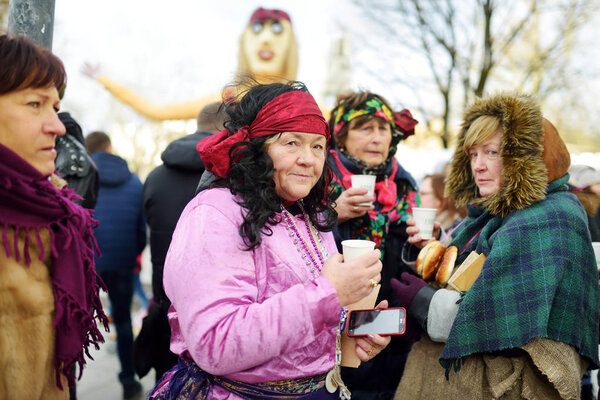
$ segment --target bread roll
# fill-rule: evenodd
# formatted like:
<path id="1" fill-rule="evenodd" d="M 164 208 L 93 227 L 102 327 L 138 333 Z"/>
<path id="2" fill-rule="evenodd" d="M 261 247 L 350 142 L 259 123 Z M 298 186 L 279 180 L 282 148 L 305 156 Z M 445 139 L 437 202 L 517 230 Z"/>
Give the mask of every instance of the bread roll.
<path id="1" fill-rule="evenodd" d="M 429 281 L 435 278 L 438 267 L 438 265 L 442 258 L 447 247 L 440 242 L 436 240 L 434 240 L 424 247 L 422 250 L 428 249 L 424 254 L 421 261 L 421 267 L 420 265 L 421 274 L 420 274 L 425 281 Z M 419 259 L 418 256 L 417 263 Z"/>
<path id="2" fill-rule="evenodd" d="M 421 249 L 418 255 L 416 262 L 416 271 L 418 275 L 422 277 L 422 273 L 424 262 L 425 257 L 430 249 L 433 242 L 431 242 Z"/>
<path id="3" fill-rule="evenodd" d="M 435 278 L 436 282 L 439 287 L 445 287 L 452 274 L 454 269 L 458 251 L 456 246 L 449 246 L 445 251 L 443 257 L 439 263 L 437 272 Z"/>

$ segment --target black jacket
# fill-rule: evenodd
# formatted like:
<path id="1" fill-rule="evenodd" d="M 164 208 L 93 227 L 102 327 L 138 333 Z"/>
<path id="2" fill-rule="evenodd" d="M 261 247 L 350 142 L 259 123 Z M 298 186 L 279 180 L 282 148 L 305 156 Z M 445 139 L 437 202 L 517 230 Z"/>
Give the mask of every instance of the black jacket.
<path id="1" fill-rule="evenodd" d="M 181 213 L 187 204 L 193 197 L 200 178 L 205 168 L 196 149 L 197 142 L 211 134 L 208 132 L 197 132 L 170 143 L 161 155 L 163 164 L 157 167 L 147 176 L 144 186 L 144 207 L 148 225 L 150 229 L 150 239 L 151 257 L 153 268 L 153 292 L 155 299 L 165 296 L 162 287 L 162 271 L 166 254 L 171 241 L 171 237 Z"/>
<path id="2" fill-rule="evenodd" d="M 157 378 L 177 363 L 177 356 L 169 351 L 170 337 L 170 328 L 168 323 L 167 314 L 170 303 L 164 292 L 162 283 L 164 263 L 174 229 L 181 213 L 189 201 L 193 198 L 200 178 L 205 168 L 196 149 L 197 142 L 211 134 L 208 132 L 197 132 L 170 143 L 161 156 L 163 164 L 155 168 L 147 177 L 144 186 L 144 207 L 150 231 L 150 244 L 153 273 L 153 301 L 134 345 L 134 366 L 137 374 L 141 377 L 145 376 L 152 367 L 156 370 Z"/>
<path id="3" fill-rule="evenodd" d="M 84 199 L 76 200 L 74 201 L 85 208 L 92 209 L 96 206 L 100 184 L 99 173 L 97 167 L 85 148 L 85 143 L 81 127 L 71 116 L 68 112 L 58 113 L 59 118 L 66 128 L 66 135 L 56 137 L 56 146 L 57 156 L 55 161 L 56 169 L 60 176 L 67 181 L 68 187 L 72 189 Z"/>

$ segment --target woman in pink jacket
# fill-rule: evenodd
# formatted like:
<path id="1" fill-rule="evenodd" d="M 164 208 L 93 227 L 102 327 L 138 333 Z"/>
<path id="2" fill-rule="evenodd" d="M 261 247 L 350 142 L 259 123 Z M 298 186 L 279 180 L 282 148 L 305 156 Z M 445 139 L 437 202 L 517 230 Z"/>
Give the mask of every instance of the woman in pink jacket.
<path id="1" fill-rule="evenodd" d="M 178 222 L 165 263 L 164 278 L 165 291 L 172 302 L 169 317 L 172 331 L 171 350 L 181 357 L 178 366 L 166 373 L 157 385 L 151 398 L 236 399 L 310 399 L 349 398 L 349 394 L 339 376 L 339 333 L 346 306 L 368 295 L 380 278 L 379 250 L 375 250 L 351 262 L 343 263 L 330 232 L 336 220 L 327 189 L 329 170 L 325 163 L 329 129 L 316 103 L 302 83 L 255 85 L 238 101 L 227 105 L 228 121 L 225 130 L 199 142 L 198 149 L 206 168 L 216 176 L 211 188 L 201 192 L 187 205 Z M 363 362 L 371 359 L 389 343 L 389 337 L 371 336 L 357 340 L 356 353 Z M 387 308 L 387 301 L 378 305 Z"/>

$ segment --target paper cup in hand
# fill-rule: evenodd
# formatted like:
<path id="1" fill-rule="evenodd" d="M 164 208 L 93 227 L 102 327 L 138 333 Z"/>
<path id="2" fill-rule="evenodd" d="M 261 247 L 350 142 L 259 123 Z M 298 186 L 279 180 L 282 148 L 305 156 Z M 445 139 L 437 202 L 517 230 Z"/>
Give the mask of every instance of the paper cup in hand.
<path id="1" fill-rule="evenodd" d="M 437 209 L 433 208 L 413 208 L 413 217 L 415 221 L 416 225 L 419 229 L 419 234 L 422 239 L 428 239 L 432 238 L 433 234 L 433 228 Z"/>
<path id="2" fill-rule="evenodd" d="M 351 175 L 351 183 L 352 187 L 364 188 L 368 190 L 367 196 L 368 195 L 372 197 L 374 195 L 374 191 L 376 179 L 376 175 L 357 175 Z M 360 205 L 367 205 L 367 206 L 372 204 L 372 202 L 366 202 L 364 203 L 360 203 Z"/>
<path id="3" fill-rule="evenodd" d="M 345 240 L 341 242 L 342 246 L 343 254 L 344 258 L 344 262 L 349 262 L 362 255 L 371 251 L 375 249 L 375 242 L 367 240 L 352 239 L 350 240 Z"/>

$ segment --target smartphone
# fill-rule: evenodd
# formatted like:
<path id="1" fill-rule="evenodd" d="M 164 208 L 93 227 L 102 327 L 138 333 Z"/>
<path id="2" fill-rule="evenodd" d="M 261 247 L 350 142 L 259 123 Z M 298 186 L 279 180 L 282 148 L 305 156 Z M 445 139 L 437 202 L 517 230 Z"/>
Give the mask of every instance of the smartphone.
<path id="1" fill-rule="evenodd" d="M 348 317 L 348 328 L 347 332 L 349 337 L 356 337 L 367 336 L 368 334 L 391 335 L 404 335 L 406 326 L 406 311 L 404 307 L 399 308 L 377 309 L 355 310 L 350 311 Z"/>

